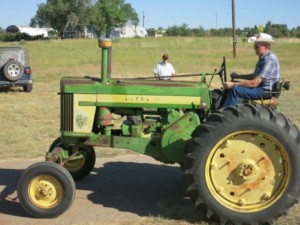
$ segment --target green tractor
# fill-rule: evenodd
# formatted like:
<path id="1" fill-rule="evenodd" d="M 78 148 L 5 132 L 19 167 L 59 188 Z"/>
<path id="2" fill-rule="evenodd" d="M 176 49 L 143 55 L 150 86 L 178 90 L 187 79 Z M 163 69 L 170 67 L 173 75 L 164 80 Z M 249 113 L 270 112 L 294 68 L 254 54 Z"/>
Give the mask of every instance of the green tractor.
<path id="1" fill-rule="evenodd" d="M 217 76 L 226 81 L 226 63 L 224 59 L 220 70 L 212 73 L 203 73 L 199 75 L 201 81 L 180 81 L 176 80 L 166 81 L 146 79 L 123 79 L 111 78 L 111 39 L 101 39 L 98 44 L 102 49 L 102 61 L 101 78 L 89 77 L 63 77 L 60 84 L 61 112 L 61 136 L 54 141 L 46 155 L 46 161 L 31 165 L 23 172 L 18 185 L 17 192 L 21 205 L 30 215 L 40 218 L 50 218 L 59 216 L 71 206 L 75 195 L 74 179 L 84 178 L 93 170 L 96 158 L 94 147 L 125 148 L 151 157 L 166 164 L 179 164 L 182 169 L 187 192 L 194 203 L 206 216 L 223 224 L 271 224 L 282 215 L 286 215 L 288 210 L 298 201 L 300 192 L 300 137 L 298 128 L 287 118 L 277 110 L 278 102 L 272 100 L 243 103 L 236 106 L 218 109 L 218 103 L 221 95 L 220 90 L 210 90 L 207 78 Z M 113 119 L 117 116 L 124 118 L 123 123 L 115 124 Z M 281 82 L 276 89 L 287 88 L 287 83 Z"/>

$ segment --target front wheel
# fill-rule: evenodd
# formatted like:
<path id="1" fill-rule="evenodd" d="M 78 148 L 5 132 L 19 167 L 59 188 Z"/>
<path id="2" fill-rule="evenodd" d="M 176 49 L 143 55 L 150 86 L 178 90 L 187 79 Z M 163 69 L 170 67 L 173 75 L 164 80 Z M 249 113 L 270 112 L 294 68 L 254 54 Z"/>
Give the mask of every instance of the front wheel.
<path id="1" fill-rule="evenodd" d="M 229 107 L 220 111 L 220 113 L 213 114 L 207 119 L 207 123 L 200 126 L 193 132 L 193 137 L 187 149 L 185 163 L 185 181 L 189 195 L 195 203 L 207 216 L 224 224 L 228 223 L 235 224 L 271 224 L 279 217 L 286 214 L 289 208 L 296 203 L 300 193 L 300 160 L 299 131 L 287 118 L 266 107 L 247 105 L 240 105 L 236 107 Z"/>
<path id="2" fill-rule="evenodd" d="M 22 206 L 31 216 L 39 218 L 51 218 L 56 217 L 60 215 L 66 211 L 71 205 L 74 199 L 76 190 L 74 181 L 67 170 L 60 166 L 54 163 L 46 162 L 40 162 L 42 163 L 37 163 L 30 166 L 23 172 L 18 183 L 17 192 L 18 198 Z"/>
<path id="3" fill-rule="evenodd" d="M 79 151 L 79 153 L 81 157 L 77 159 L 71 159 L 64 163 L 64 168 L 67 169 L 75 180 L 78 180 L 83 178 L 90 174 L 90 173 L 93 169 L 96 161 L 96 156 L 94 148 L 92 146 L 88 146 L 84 145 L 86 146 L 75 147 L 71 147 L 71 145 L 68 149 L 70 154 L 74 153 L 75 151 Z M 53 151 L 55 151 L 56 147 L 61 147 L 62 145 L 61 139 L 59 136 L 58 138 L 54 140 L 49 149 L 49 153 L 54 153 L 57 154 Z M 61 160 L 64 161 L 64 159 Z"/>

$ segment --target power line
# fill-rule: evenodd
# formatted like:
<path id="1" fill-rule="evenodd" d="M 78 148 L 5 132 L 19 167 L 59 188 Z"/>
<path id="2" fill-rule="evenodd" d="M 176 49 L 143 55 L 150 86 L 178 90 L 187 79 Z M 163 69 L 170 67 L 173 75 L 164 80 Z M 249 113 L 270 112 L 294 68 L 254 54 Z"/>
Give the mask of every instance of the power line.
<path id="1" fill-rule="evenodd" d="M 241 1 L 245 3 L 245 4 L 254 16 L 259 22 L 260 23 L 262 23 L 262 20 L 261 19 L 257 14 L 251 7 L 249 3 L 248 4 L 247 0 L 245 0 Z"/>

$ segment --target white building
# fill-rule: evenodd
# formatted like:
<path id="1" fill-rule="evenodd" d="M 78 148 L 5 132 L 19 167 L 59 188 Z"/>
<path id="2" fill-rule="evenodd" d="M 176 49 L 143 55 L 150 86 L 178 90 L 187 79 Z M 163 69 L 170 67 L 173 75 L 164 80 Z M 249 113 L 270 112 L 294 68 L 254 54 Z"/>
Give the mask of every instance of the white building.
<path id="1" fill-rule="evenodd" d="M 112 35 L 112 37 L 126 38 L 135 37 L 147 37 L 148 35 L 146 29 L 144 27 L 140 26 L 126 25 L 125 27 L 121 28 L 115 28 L 111 35 Z"/>
<path id="2" fill-rule="evenodd" d="M 19 33 L 17 32 L 24 33 L 25 33 L 31 36 L 33 36 L 44 35 L 42 36 L 47 37 L 49 36 L 48 33 L 49 31 L 53 31 L 53 29 L 51 28 L 39 28 L 29 27 L 23 26 L 11 25 L 6 28 L 6 32 Z"/>

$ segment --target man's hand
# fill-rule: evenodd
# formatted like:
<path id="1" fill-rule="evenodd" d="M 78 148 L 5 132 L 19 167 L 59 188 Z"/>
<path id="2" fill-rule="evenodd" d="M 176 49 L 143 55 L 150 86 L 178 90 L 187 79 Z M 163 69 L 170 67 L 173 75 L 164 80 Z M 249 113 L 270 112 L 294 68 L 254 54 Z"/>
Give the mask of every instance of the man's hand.
<path id="1" fill-rule="evenodd" d="M 229 82 L 224 82 L 223 84 L 223 88 L 226 89 L 230 89 L 236 85 L 236 82 L 227 81 Z"/>

